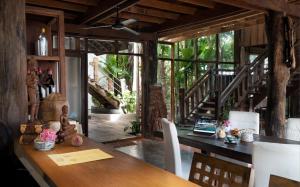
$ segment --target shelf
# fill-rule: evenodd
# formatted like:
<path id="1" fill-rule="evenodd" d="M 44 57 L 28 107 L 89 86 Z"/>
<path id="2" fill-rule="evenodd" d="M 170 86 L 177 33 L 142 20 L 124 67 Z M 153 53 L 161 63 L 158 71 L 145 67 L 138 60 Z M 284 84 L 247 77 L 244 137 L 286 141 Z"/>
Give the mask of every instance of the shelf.
<path id="1" fill-rule="evenodd" d="M 37 60 L 42 61 L 60 61 L 60 60 L 59 56 L 41 56 L 31 55 L 27 55 L 27 59 L 30 59 L 32 57 Z"/>

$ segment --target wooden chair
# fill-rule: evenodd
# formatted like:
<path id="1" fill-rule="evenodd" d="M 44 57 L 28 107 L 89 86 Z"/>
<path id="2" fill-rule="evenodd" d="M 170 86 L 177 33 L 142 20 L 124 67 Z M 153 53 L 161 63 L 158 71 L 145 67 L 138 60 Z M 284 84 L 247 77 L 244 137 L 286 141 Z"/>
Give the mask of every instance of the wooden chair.
<path id="1" fill-rule="evenodd" d="M 189 180 L 203 187 L 224 187 L 222 186 L 231 187 L 248 187 L 250 176 L 251 169 L 243 166 L 238 165 L 228 162 L 212 157 L 211 157 L 195 152 L 193 158 Z"/>
<path id="2" fill-rule="evenodd" d="M 296 181 L 281 177 L 273 175 L 270 176 L 269 187 L 300 187 L 300 182 Z"/>

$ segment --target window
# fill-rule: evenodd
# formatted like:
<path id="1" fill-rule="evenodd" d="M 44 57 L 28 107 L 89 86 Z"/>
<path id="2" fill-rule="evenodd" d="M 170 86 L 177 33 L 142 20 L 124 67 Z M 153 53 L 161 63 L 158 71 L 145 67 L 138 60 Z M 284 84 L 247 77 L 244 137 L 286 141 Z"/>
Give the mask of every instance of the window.
<path id="1" fill-rule="evenodd" d="M 220 33 L 219 36 L 219 61 L 222 62 L 234 62 L 234 31 L 230 31 L 228 32 Z"/>

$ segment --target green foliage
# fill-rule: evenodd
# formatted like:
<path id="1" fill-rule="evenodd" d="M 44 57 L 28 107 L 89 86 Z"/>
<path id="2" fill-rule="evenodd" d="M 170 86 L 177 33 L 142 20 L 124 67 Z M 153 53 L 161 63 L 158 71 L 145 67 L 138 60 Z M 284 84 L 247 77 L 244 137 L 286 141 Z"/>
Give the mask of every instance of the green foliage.
<path id="1" fill-rule="evenodd" d="M 158 57 L 163 58 L 171 58 L 171 47 L 170 45 L 162 44 L 158 44 L 157 51 Z"/>
<path id="2" fill-rule="evenodd" d="M 220 61 L 225 62 L 233 62 L 234 60 L 234 31 L 230 31 L 228 32 L 221 33 L 219 34 L 220 44 Z"/>
<path id="3" fill-rule="evenodd" d="M 123 94 L 123 101 L 125 104 L 124 109 L 126 114 L 127 113 L 135 113 L 136 111 L 136 92 L 133 91 L 131 92 L 127 90 Z"/>
<path id="4" fill-rule="evenodd" d="M 95 107 L 102 107 L 102 105 L 96 98 L 92 97 L 92 101 Z"/>
<path id="5" fill-rule="evenodd" d="M 135 135 L 139 134 L 141 130 L 140 126 L 142 126 L 139 124 L 142 124 L 138 121 L 131 121 L 131 125 L 124 128 L 124 132 L 129 131 L 127 130 L 131 130 L 131 131 L 130 133 Z"/>
<path id="6" fill-rule="evenodd" d="M 209 36 L 204 36 L 199 38 L 198 41 L 198 52 L 199 54 L 197 58 L 203 60 L 212 61 L 216 60 L 216 35 L 211 35 Z"/>

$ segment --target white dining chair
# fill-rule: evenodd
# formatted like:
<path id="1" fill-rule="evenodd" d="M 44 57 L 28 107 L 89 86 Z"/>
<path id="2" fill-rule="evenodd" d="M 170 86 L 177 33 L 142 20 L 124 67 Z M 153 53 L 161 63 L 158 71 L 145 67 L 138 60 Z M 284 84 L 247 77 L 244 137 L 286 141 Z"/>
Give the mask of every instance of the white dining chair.
<path id="1" fill-rule="evenodd" d="M 286 178 L 293 180 L 300 181 L 300 145 L 294 144 L 284 144 L 261 142 L 253 142 L 253 153 L 252 157 L 254 168 L 255 175 L 254 182 L 254 187 L 268 187 L 270 175 L 274 175 Z"/>
<path id="2" fill-rule="evenodd" d="M 259 134 L 259 113 L 252 112 L 236 111 L 230 111 L 229 114 L 229 121 L 233 130 L 233 128 L 244 129 L 249 128 L 254 129 L 254 133 L 257 134 Z"/>
<path id="3" fill-rule="evenodd" d="M 165 164 L 166 170 L 175 174 L 180 177 L 182 177 L 181 155 L 180 151 L 180 147 L 177 135 L 177 130 L 175 124 L 169 121 L 165 118 L 162 118 L 161 121 L 163 129 L 164 140 L 165 154 Z"/>
<path id="4" fill-rule="evenodd" d="M 285 133 L 285 138 L 288 139 L 298 141 L 300 141 L 300 118 L 289 118 L 287 121 L 287 123 Z"/>

